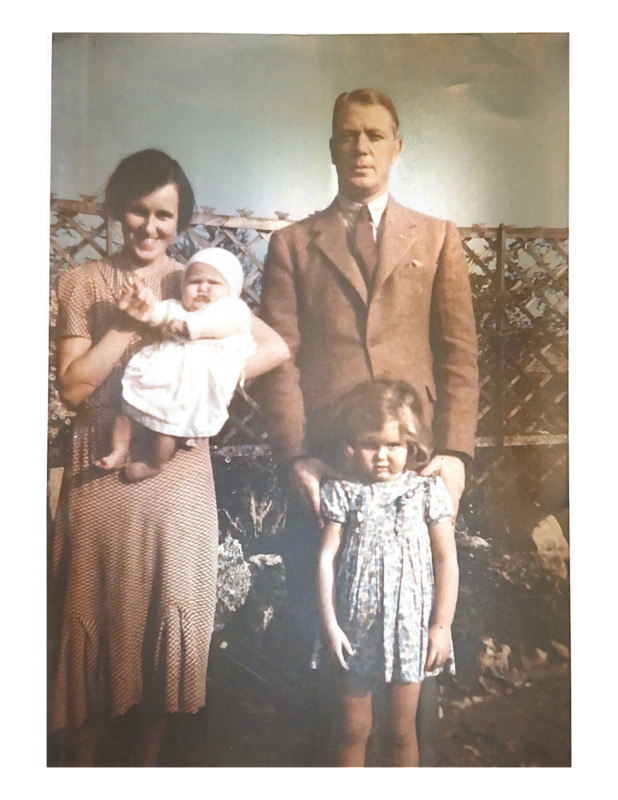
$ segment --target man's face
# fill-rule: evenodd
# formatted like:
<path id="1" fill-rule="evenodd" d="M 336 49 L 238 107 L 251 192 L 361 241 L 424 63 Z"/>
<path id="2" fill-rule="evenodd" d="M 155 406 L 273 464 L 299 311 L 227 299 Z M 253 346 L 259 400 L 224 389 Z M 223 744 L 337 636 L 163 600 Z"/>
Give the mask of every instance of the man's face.
<path id="1" fill-rule="evenodd" d="M 391 166 L 398 160 L 402 146 L 402 141 L 396 134 L 393 121 L 388 110 L 381 105 L 363 105 L 356 103 L 347 103 L 336 119 L 330 146 L 331 157 L 337 171 L 340 191 L 349 199 L 359 202 L 368 202 L 387 191 Z"/>

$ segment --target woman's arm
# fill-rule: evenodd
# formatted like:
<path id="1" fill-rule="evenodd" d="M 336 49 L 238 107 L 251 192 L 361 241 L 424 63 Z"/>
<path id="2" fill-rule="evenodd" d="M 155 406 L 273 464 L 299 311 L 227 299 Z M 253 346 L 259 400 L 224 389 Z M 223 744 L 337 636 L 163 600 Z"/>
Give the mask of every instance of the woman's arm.
<path id="1" fill-rule="evenodd" d="M 353 650 L 345 634 L 339 626 L 336 617 L 334 603 L 334 566 L 336 557 L 342 542 L 342 524 L 330 521 L 325 524 L 318 560 L 317 586 L 320 614 L 325 634 L 327 647 L 334 655 L 343 669 L 348 669 L 343 650 L 353 656 Z"/>
<path id="2" fill-rule="evenodd" d="M 251 324 L 251 332 L 256 342 L 256 351 L 245 361 L 244 374 L 245 379 L 254 378 L 277 367 L 288 359 L 290 355 L 289 349 L 282 337 L 258 317 L 252 315 Z"/>
<path id="3" fill-rule="evenodd" d="M 434 605 L 430 621 L 428 652 L 425 666 L 425 670 L 429 672 L 443 665 L 450 653 L 451 637 L 451 627 L 454 616 L 458 594 L 459 574 L 455 541 L 455 524 L 453 518 L 438 521 L 429 526 L 435 585 Z"/>
<path id="4" fill-rule="evenodd" d="M 83 337 L 62 338 L 59 343 L 58 374 L 60 395 L 64 402 L 71 407 L 76 407 L 91 394 L 105 380 L 130 344 L 135 332 L 110 329 L 94 347 L 90 339 Z"/>
<path id="5" fill-rule="evenodd" d="M 80 336 L 61 339 L 59 343 L 58 374 L 60 395 L 64 402 L 71 407 L 76 407 L 101 385 L 111 372 L 133 340 L 136 326 L 131 320 L 142 321 L 149 319 L 155 301 L 151 292 L 133 276 L 127 276 L 118 305 L 119 313 L 123 311 L 128 315 L 124 318 L 128 324 L 110 328 L 102 338 L 94 346 L 89 338 Z"/>

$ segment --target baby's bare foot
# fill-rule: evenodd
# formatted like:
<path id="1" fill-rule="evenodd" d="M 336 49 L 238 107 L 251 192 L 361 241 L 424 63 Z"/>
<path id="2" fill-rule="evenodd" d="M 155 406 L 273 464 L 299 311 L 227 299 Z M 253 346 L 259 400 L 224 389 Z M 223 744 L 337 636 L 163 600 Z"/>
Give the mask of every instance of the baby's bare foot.
<path id="1" fill-rule="evenodd" d="M 113 451 L 106 456 L 94 462 L 95 466 L 96 466 L 107 471 L 118 470 L 123 466 L 126 456 L 126 451 L 122 450 L 123 451 Z"/>
<path id="2" fill-rule="evenodd" d="M 136 482 L 153 477 L 160 473 L 161 469 L 142 462 L 130 462 L 125 468 L 125 473 L 126 477 L 129 482 Z"/>

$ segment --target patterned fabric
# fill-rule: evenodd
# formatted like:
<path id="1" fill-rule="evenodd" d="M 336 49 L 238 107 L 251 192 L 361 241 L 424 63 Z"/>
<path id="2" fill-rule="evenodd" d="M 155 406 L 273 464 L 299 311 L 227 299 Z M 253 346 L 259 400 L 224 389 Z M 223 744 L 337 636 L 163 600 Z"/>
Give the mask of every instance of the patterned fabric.
<path id="1" fill-rule="evenodd" d="M 151 430 L 177 437 L 208 437 L 218 434 L 228 418 L 228 406 L 241 377 L 245 361 L 255 350 L 255 342 L 250 333 L 251 312 L 244 302 L 236 298 L 225 298 L 193 312 L 186 311 L 178 300 L 168 300 L 165 312 L 160 315 L 167 321 L 174 319 L 189 322 L 192 317 L 202 317 L 204 326 L 217 306 L 222 306 L 227 317 L 226 328 L 235 332 L 220 338 L 170 339 L 143 348 L 132 357 L 125 370 L 123 380 L 123 409 L 129 417 Z M 211 325 L 210 337 L 214 335 L 215 325 Z"/>
<path id="2" fill-rule="evenodd" d="M 346 481 L 326 481 L 322 489 L 322 510 L 324 518 L 344 525 L 342 546 L 338 558 L 335 577 L 335 606 L 338 623 L 347 635 L 356 653 L 348 662 L 350 670 L 365 678 L 376 678 L 396 683 L 418 682 L 428 675 L 437 675 L 442 669 L 424 673 L 428 642 L 428 628 L 434 597 L 433 567 L 428 525 L 453 515 L 454 509 L 441 477 L 425 478 L 408 470 L 395 480 L 368 484 Z M 454 673 L 451 647 L 451 657 L 445 668 Z"/>
<path id="3" fill-rule="evenodd" d="M 157 333 L 144 328 L 106 379 L 78 409 L 73 426 L 51 545 L 50 610 L 52 673 L 50 705 L 51 729 L 79 725 L 96 715 L 118 715 L 144 700 L 167 712 L 196 712 L 205 702 L 207 660 L 215 610 L 218 537 L 218 523 L 208 441 L 203 439 L 194 449 L 180 448 L 162 473 L 151 479 L 131 484 L 123 482 L 118 473 L 104 473 L 92 463 L 110 451 L 112 421 L 120 407 L 121 378 L 127 361 L 142 345 L 152 342 Z M 107 262 L 94 262 L 61 274 L 59 282 L 59 337 L 85 337 L 98 342 L 112 324 L 124 273 Z M 181 266 L 170 260 L 161 271 L 145 280 L 158 299 L 179 295 Z"/>

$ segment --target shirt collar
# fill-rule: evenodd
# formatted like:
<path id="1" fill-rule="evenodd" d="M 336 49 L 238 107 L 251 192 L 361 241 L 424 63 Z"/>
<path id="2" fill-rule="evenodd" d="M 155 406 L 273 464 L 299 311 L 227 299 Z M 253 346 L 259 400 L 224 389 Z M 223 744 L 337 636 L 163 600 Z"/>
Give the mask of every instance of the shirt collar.
<path id="1" fill-rule="evenodd" d="M 347 223 L 353 223 L 363 204 L 348 199 L 343 194 L 339 193 L 337 199 L 340 209 Z M 379 225 L 388 201 L 389 194 L 387 192 L 376 198 L 367 204 L 373 224 L 376 229 Z"/>

